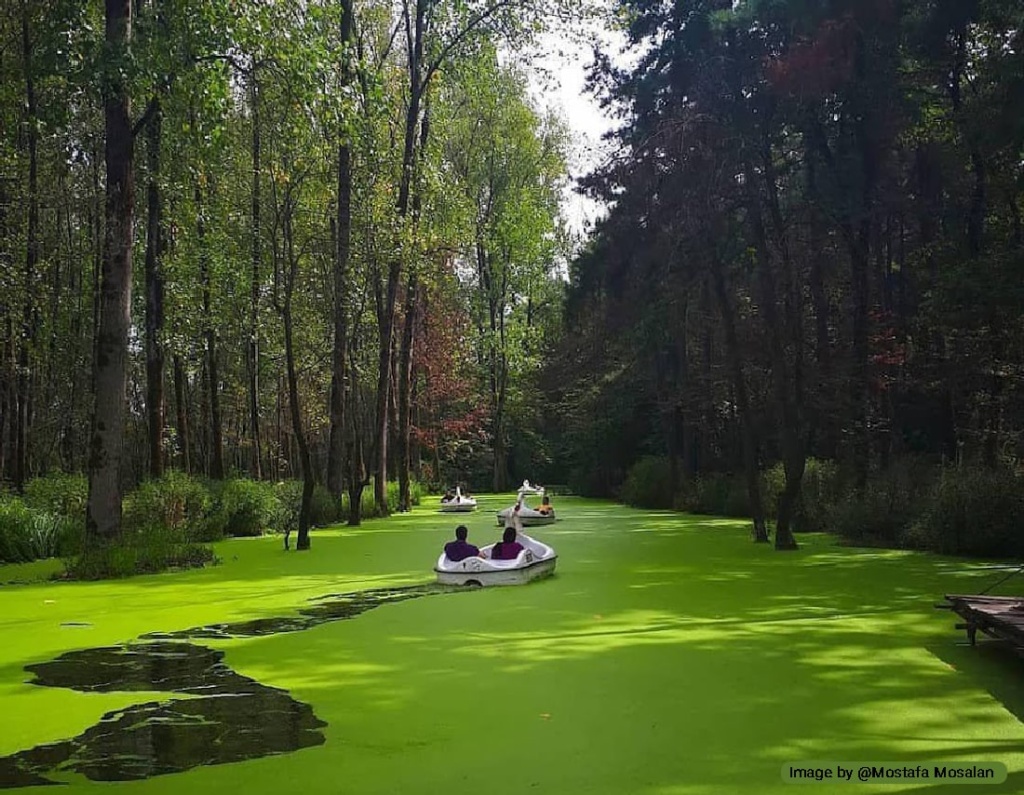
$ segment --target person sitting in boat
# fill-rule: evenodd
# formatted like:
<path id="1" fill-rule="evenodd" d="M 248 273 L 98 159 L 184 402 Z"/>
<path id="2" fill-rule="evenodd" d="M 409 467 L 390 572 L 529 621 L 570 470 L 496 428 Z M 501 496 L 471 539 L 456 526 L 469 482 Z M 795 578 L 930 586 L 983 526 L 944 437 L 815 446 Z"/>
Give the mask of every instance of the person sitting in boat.
<path id="1" fill-rule="evenodd" d="M 492 550 L 491 557 L 494 560 L 515 560 L 524 548 L 516 539 L 517 535 L 516 530 L 513 526 L 509 526 L 504 529 L 502 541 L 495 544 Z"/>
<path id="2" fill-rule="evenodd" d="M 445 492 L 441 500 L 442 503 L 447 503 L 452 501 L 455 497 L 455 492 L 449 488 Z"/>
<path id="3" fill-rule="evenodd" d="M 480 552 L 479 548 L 467 542 L 468 532 L 468 528 L 464 525 L 460 525 L 455 529 L 456 540 L 450 542 L 445 545 L 444 549 L 446 557 L 453 562 L 458 562 L 470 557 L 480 557 Z"/>
<path id="4" fill-rule="evenodd" d="M 552 505 L 550 503 L 550 497 L 546 494 L 542 497 L 542 502 L 540 506 L 538 506 L 537 511 L 542 514 L 547 515 L 551 514 L 554 510 Z"/>

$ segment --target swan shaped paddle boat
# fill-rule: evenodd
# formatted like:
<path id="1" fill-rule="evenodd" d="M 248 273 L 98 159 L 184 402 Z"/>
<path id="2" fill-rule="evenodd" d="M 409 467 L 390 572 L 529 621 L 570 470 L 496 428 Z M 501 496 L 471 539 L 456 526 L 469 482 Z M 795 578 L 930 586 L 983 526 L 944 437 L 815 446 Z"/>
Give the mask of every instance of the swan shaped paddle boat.
<path id="1" fill-rule="evenodd" d="M 557 560 L 557 555 L 551 547 L 523 533 L 517 533 L 517 540 L 524 548 L 514 560 L 493 560 L 489 557 L 493 550 L 494 544 L 481 548 L 481 554 L 488 557 L 469 557 L 457 562 L 452 561 L 442 552 L 434 568 L 440 584 L 481 586 L 502 585 L 521 585 L 553 573 Z"/>
<path id="2" fill-rule="evenodd" d="M 476 499 L 462 495 L 460 487 L 456 487 L 455 496 L 448 500 L 442 499 L 439 510 L 442 512 L 469 512 L 475 510 L 477 504 Z"/>
<path id="3" fill-rule="evenodd" d="M 514 519 L 517 513 L 522 526 L 535 526 L 551 524 L 556 521 L 555 511 L 552 506 L 545 504 L 536 509 L 531 508 L 525 501 L 526 494 L 542 494 L 542 500 L 545 493 L 543 487 L 530 485 L 529 481 L 524 481 L 518 492 L 516 504 L 510 507 L 497 512 L 497 524 L 502 527 L 508 526 Z"/>

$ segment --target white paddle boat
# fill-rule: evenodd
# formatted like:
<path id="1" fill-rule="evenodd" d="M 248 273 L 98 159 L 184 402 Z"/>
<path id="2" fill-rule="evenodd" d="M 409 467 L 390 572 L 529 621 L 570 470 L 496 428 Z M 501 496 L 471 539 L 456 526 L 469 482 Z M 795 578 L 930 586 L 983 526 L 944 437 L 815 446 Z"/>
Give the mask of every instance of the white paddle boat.
<path id="1" fill-rule="evenodd" d="M 551 524 L 556 521 L 555 510 L 548 504 L 543 504 L 537 509 L 532 508 L 526 503 L 525 499 L 528 494 L 542 494 L 542 500 L 545 493 L 543 487 L 530 485 L 529 481 L 524 481 L 518 492 L 516 504 L 497 512 L 497 524 L 502 527 L 508 526 L 517 513 L 522 526 L 537 526 Z"/>
<path id="2" fill-rule="evenodd" d="M 442 498 L 439 510 L 442 512 L 469 512 L 475 510 L 477 504 L 476 499 L 462 495 L 460 487 L 456 487 L 455 495 L 449 499 Z"/>
<path id="3" fill-rule="evenodd" d="M 506 585 L 521 585 L 553 573 L 558 557 L 552 548 L 533 538 L 519 532 L 516 539 L 524 548 L 514 560 L 490 560 L 494 544 L 481 548 L 481 557 L 469 557 L 457 562 L 450 561 L 445 553 L 441 554 L 435 567 L 438 582 L 442 584 L 477 586 Z"/>

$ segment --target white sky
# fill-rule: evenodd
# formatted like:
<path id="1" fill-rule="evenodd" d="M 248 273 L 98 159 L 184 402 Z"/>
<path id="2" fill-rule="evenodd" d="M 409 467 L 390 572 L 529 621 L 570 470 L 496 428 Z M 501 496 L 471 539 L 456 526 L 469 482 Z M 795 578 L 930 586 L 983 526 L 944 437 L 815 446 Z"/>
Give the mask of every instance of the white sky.
<path id="1" fill-rule="evenodd" d="M 573 137 L 569 166 L 571 184 L 567 187 L 563 201 L 563 210 L 574 235 L 584 235 L 595 219 L 604 213 L 604 206 L 574 191 L 575 179 L 589 172 L 611 153 L 611 145 L 602 139 L 602 135 L 618 126 L 616 121 L 604 113 L 596 99 L 584 89 L 586 67 L 592 59 L 591 50 L 584 45 L 575 43 L 572 38 L 552 33 L 545 36 L 541 43 L 542 54 L 531 58 L 531 88 L 535 99 L 542 108 L 555 110 L 567 121 Z M 602 33 L 605 50 L 617 54 L 620 40 L 609 33 Z"/>

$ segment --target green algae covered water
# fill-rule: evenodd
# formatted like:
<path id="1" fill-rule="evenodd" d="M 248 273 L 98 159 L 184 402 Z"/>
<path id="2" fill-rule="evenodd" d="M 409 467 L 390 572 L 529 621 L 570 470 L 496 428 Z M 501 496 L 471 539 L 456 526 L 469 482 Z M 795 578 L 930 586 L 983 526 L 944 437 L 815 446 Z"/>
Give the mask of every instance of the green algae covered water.
<path id="1" fill-rule="evenodd" d="M 1007 766 L 1008 780 L 969 792 L 1024 792 L 1024 667 L 1006 648 L 965 648 L 952 616 L 932 608 L 944 593 L 981 591 L 999 576 L 978 563 L 906 552 L 839 548 L 828 536 L 802 536 L 800 551 L 785 554 L 751 544 L 744 522 L 633 510 L 607 503 L 560 498 L 558 524 L 534 532 L 560 553 L 556 576 L 525 587 L 463 590 L 432 586 L 432 565 L 456 523 L 467 523 L 476 544 L 494 541 L 493 512 L 512 501 L 505 495 L 482 497 L 480 512 L 452 517 L 435 513 L 436 505 L 361 527 L 315 531 L 311 553 L 284 553 L 279 539 L 237 539 L 217 545 L 222 566 L 102 584 L 33 581 L 49 567 L 1 567 L 0 614 L 0 784 L 16 793 L 58 783 L 64 791 L 98 792 L 116 780 L 122 792 L 381 793 L 782 793 L 800 787 L 832 792 L 839 784 L 789 784 L 779 773 L 785 766 L 812 767 L 816 761 L 998 762 Z M 845 784 L 845 789 L 878 792 L 960 792 L 970 785 L 935 781 Z"/>

